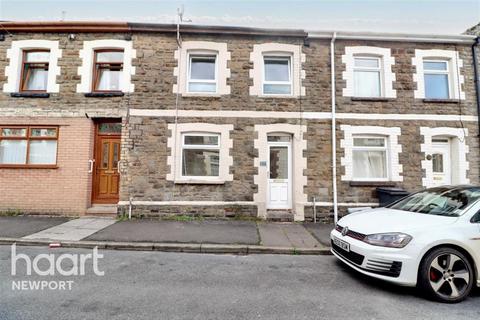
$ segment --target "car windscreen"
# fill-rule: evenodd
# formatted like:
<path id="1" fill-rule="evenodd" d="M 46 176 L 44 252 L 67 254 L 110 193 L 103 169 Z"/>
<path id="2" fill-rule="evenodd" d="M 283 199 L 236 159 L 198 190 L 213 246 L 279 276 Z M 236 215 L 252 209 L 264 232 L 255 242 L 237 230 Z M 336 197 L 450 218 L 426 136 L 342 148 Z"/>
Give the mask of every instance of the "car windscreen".
<path id="1" fill-rule="evenodd" d="M 453 216 L 457 217 L 463 214 L 464 210 L 470 205 L 480 199 L 480 188 L 475 188 L 470 188 L 453 189 L 449 188 L 434 188 L 422 191 L 409 196 L 386 207 L 394 209 L 419 213 L 446 216 Z"/>

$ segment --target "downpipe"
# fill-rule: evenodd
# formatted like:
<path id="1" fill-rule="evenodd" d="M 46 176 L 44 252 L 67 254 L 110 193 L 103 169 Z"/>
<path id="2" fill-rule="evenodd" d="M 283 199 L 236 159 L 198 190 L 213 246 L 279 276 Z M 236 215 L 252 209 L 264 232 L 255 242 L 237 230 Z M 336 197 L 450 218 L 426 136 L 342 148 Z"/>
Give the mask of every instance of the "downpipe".
<path id="1" fill-rule="evenodd" d="M 478 120 L 477 125 L 478 133 L 478 137 L 480 137 L 480 81 L 479 68 L 478 63 L 479 65 L 478 56 L 479 52 L 478 51 L 478 46 L 480 43 L 480 37 L 476 37 L 474 44 L 472 46 L 473 61 L 474 67 L 474 80 L 476 91 L 477 113 Z"/>
<path id="2" fill-rule="evenodd" d="M 335 48 L 336 32 L 334 32 L 330 43 L 331 73 L 331 110 L 332 116 L 331 114 L 332 124 L 331 122 L 332 130 L 332 180 L 333 200 L 334 222 L 336 224 L 338 220 L 338 211 L 337 188 L 337 180 L 336 151 L 336 100 L 335 69 Z"/>

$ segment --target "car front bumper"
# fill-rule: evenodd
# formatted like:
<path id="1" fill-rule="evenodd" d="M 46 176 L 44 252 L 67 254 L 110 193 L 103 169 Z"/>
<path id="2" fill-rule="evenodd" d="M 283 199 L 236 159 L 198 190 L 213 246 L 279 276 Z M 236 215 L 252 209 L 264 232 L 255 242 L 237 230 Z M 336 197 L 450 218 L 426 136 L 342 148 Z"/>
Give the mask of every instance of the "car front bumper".
<path id="1" fill-rule="evenodd" d="M 415 254 L 416 249 L 414 245 L 409 244 L 404 248 L 400 249 L 374 246 L 359 240 L 343 235 L 335 229 L 331 231 L 332 249 L 332 253 L 343 262 L 358 271 L 369 276 L 405 286 L 415 286 L 417 282 L 418 262 L 418 253 Z M 349 244 L 350 250 L 348 252 L 337 246 L 333 242 L 334 237 Z"/>

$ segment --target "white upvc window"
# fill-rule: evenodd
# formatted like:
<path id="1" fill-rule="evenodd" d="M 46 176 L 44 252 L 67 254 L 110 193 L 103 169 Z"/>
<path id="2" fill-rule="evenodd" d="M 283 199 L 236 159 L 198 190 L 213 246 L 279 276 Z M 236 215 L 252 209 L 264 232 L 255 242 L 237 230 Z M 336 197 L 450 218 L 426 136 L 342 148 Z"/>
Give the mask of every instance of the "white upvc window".
<path id="1" fill-rule="evenodd" d="M 182 171 L 182 177 L 195 178 L 200 178 L 219 177 L 220 155 L 220 134 L 200 133 L 184 133 L 182 136 Z"/>
<path id="2" fill-rule="evenodd" d="M 200 53 L 190 52 L 188 60 L 189 61 L 188 68 L 188 93 L 217 93 L 218 70 L 217 65 L 217 54 Z"/>
<path id="3" fill-rule="evenodd" d="M 380 57 L 366 56 L 354 56 L 354 64 L 353 68 L 354 76 L 354 96 L 359 97 L 379 97 L 383 96 L 382 91 L 383 84 L 382 75 L 382 61 Z"/>
<path id="4" fill-rule="evenodd" d="M 385 181 L 389 179 L 389 175 L 388 170 L 389 166 L 388 161 L 388 155 L 387 138 L 382 136 L 369 136 L 359 135 L 353 137 L 352 155 L 353 161 L 353 180 L 366 181 Z"/>
<path id="5" fill-rule="evenodd" d="M 432 99 L 449 99 L 451 96 L 451 88 L 450 81 L 451 75 L 450 68 L 448 60 L 424 59 L 423 62 L 424 78 L 425 94 L 425 98 Z"/>
<path id="6" fill-rule="evenodd" d="M 263 57 L 263 62 L 264 66 L 263 71 L 263 87 L 262 85 L 264 95 L 292 95 L 292 75 L 291 58 L 292 57 L 288 56 L 267 55 Z"/>

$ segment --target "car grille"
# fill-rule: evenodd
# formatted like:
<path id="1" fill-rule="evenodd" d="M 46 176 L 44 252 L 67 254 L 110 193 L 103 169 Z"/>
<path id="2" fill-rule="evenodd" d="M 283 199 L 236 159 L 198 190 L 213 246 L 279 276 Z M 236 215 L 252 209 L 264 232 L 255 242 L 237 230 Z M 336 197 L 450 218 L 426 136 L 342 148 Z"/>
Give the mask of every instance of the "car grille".
<path id="1" fill-rule="evenodd" d="M 336 253 L 349 261 L 357 265 L 362 265 L 364 258 L 364 256 L 355 252 L 351 251 L 348 252 L 336 245 L 331 241 L 332 248 L 335 252 Z"/>
<path id="2" fill-rule="evenodd" d="M 365 266 L 365 270 L 378 274 L 379 274 L 392 277 L 399 277 L 402 267 L 402 262 L 396 261 L 380 260 L 368 259 L 366 264 Z"/>
<path id="3" fill-rule="evenodd" d="M 366 236 L 365 234 L 353 231 L 354 230 L 348 230 L 346 236 L 348 236 L 355 239 L 363 241 L 363 240 Z M 337 231 L 341 233 L 343 229 L 343 227 L 337 224 L 337 225 L 335 228 Z"/>

